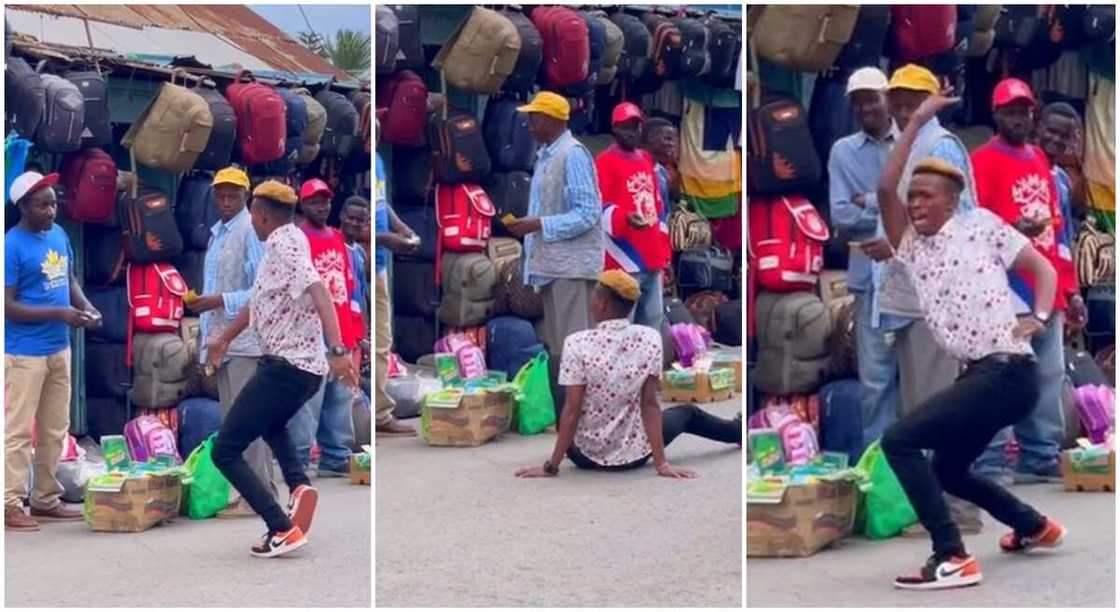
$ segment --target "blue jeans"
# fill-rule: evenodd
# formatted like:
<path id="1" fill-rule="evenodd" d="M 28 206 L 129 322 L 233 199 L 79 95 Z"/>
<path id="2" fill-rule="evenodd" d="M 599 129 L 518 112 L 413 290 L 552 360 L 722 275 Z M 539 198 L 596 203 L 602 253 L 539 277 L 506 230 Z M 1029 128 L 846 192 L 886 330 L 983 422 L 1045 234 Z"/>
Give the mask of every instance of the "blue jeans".
<path id="1" fill-rule="evenodd" d="M 660 270 L 651 272 L 641 272 L 637 274 L 641 294 L 632 317 L 633 323 L 646 326 L 660 331 L 664 315 L 662 277 Z"/>
<path id="2" fill-rule="evenodd" d="M 865 448 L 873 442 L 880 439 L 884 432 L 899 419 L 901 403 L 898 360 L 893 343 L 894 332 L 871 328 L 872 309 L 870 295 L 860 292 L 856 294 L 856 343 L 859 378 L 865 389 L 862 407 L 864 439 L 863 444 Z"/>
<path id="3" fill-rule="evenodd" d="M 319 464 L 320 468 L 330 470 L 344 470 L 348 464 L 354 437 L 352 418 L 353 393 L 340 380 L 330 380 L 321 386 L 314 396 L 302 407 L 290 421 L 288 426 L 300 460 L 305 470 L 310 463 L 310 450 L 313 443 L 317 440 L 321 452 Z"/>
<path id="4" fill-rule="evenodd" d="M 1039 386 L 1039 398 L 1031 413 L 1012 426 L 1001 429 L 975 463 L 975 471 L 987 476 L 995 476 L 1010 470 L 1005 453 L 1005 449 L 1013 429 L 1020 448 L 1018 471 L 1026 473 L 1042 473 L 1056 471 L 1059 461 L 1061 440 L 1064 433 L 1064 417 L 1061 406 L 1061 393 L 1065 370 L 1064 347 L 1064 326 L 1061 313 L 1056 313 L 1044 333 L 1032 339 L 1032 347 L 1038 360 Z"/>

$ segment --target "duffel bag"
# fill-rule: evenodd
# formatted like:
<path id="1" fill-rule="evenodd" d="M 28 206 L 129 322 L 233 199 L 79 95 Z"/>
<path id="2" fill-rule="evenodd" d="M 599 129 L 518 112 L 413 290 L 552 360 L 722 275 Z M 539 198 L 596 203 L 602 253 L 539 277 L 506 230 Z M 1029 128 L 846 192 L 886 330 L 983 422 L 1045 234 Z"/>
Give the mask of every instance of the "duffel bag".
<path id="1" fill-rule="evenodd" d="M 136 334 L 133 340 L 133 361 L 134 365 L 132 401 L 136 406 L 144 408 L 163 408 L 176 406 L 183 397 L 187 385 L 188 371 L 191 364 L 188 348 L 179 335 L 168 333 L 164 334 Z"/>
<path id="2" fill-rule="evenodd" d="M 677 278 L 678 286 L 683 289 L 707 289 L 724 292 L 732 292 L 734 285 L 734 258 L 730 252 L 720 247 L 711 246 L 705 249 L 692 249 L 681 253 L 678 261 Z"/>
<path id="3" fill-rule="evenodd" d="M 437 314 L 443 323 L 453 326 L 470 326 L 483 324 L 492 314 L 494 305 L 494 292 L 497 276 L 493 263 L 483 253 L 445 253 L 442 265 L 442 298 Z"/>

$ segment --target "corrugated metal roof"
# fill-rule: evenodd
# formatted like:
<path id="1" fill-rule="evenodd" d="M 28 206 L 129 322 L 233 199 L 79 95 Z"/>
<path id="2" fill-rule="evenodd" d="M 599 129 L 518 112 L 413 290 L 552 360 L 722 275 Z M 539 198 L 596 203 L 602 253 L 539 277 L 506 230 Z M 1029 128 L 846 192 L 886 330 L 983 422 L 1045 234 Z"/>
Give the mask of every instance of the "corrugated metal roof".
<path id="1" fill-rule="evenodd" d="M 81 47 L 90 46 L 147 61 L 166 64 L 175 56 L 193 56 L 219 70 L 232 70 L 239 66 L 251 70 L 278 71 L 291 75 L 314 75 L 314 80 L 328 80 L 332 75 L 340 81 L 353 81 L 352 77 L 301 45 L 249 8 L 240 5 L 6 5 L 6 18 L 14 30 L 34 37 L 45 43 Z M 89 36 L 86 31 L 86 19 L 89 23 Z"/>

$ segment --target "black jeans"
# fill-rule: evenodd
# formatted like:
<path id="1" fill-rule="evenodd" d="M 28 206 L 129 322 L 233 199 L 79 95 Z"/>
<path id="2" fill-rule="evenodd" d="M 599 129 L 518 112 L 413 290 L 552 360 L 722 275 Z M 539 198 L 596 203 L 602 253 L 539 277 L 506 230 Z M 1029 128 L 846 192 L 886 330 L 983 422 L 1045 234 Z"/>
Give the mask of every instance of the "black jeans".
<path id="1" fill-rule="evenodd" d="M 997 520 L 1025 535 L 1036 533 L 1045 526 L 1045 517 L 997 484 L 972 472 L 970 467 L 998 431 L 1030 414 L 1039 397 L 1039 380 L 1036 363 L 1027 362 L 1001 363 L 990 359 L 974 364 L 950 387 L 927 400 L 912 413 L 889 427 L 881 439 L 881 447 L 916 512 L 921 523 L 931 535 L 934 554 L 940 558 L 966 553 L 958 528 L 952 521 L 942 493 L 946 492 L 982 507 Z M 931 461 L 923 455 L 923 450 L 933 450 Z"/>
<path id="2" fill-rule="evenodd" d="M 730 420 L 721 418 L 706 412 L 695 405 L 685 404 L 672 407 L 662 412 L 662 424 L 663 442 L 666 447 L 682 433 L 687 433 L 715 441 L 738 444 L 742 443 L 742 425 L 739 419 Z M 578 468 L 608 471 L 625 471 L 643 466 L 652 456 L 647 455 L 630 463 L 614 466 L 603 466 L 584 455 L 574 443 L 568 449 L 567 456 Z"/>
<path id="3" fill-rule="evenodd" d="M 261 358 L 256 372 L 239 394 L 223 422 L 213 445 L 212 458 L 216 466 L 254 511 L 264 519 L 270 532 L 284 532 L 292 527 L 291 521 L 270 493 L 269 488 L 256 477 L 243 457 L 244 450 L 257 438 L 262 438 L 269 446 L 279 464 L 289 490 L 311 483 L 302 467 L 286 424 L 316 392 L 323 378 L 301 370 L 279 358 L 266 356 Z"/>

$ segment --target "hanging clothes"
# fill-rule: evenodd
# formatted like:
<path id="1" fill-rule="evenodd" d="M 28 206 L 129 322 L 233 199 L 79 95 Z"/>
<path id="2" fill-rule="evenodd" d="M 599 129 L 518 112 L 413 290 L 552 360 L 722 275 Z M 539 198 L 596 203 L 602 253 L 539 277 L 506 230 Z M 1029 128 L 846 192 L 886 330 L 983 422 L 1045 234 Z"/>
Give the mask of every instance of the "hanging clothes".
<path id="1" fill-rule="evenodd" d="M 697 212 L 709 218 L 722 218 L 734 216 L 739 204 L 739 195 L 742 190 L 742 165 L 741 152 L 728 140 L 724 149 L 720 151 L 705 150 L 704 145 L 706 106 L 686 98 L 684 105 L 684 115 L 681 126 L 679 169 L 682 177 L 682 190 L 685 198 Z"/>
<path id="2" fill-rule="evenodd" d="M 1084 175 L 1088 182 L 1090 206 L 1094 209 L 1114 214 L 1115 210 L 1115 109 L 1115 82 L 1094 73 L 1090 78 L 1090 94 L 1087 100 L 1087 112 L 1085 124 L 1085 150 L 1083 166 Z"/>

